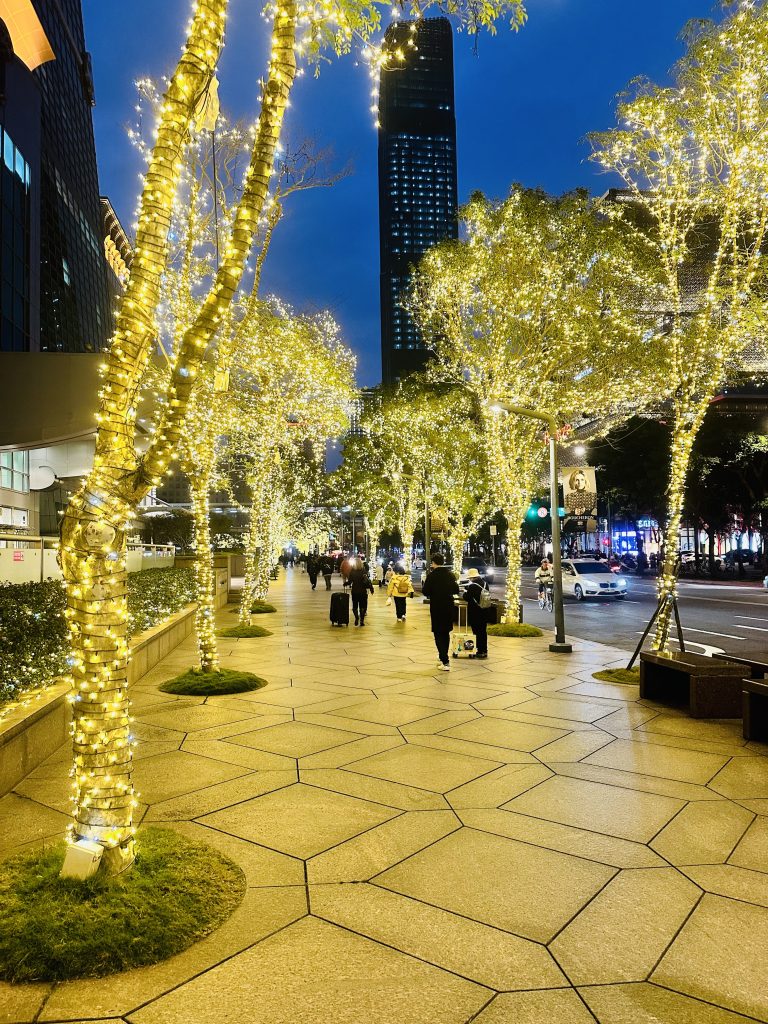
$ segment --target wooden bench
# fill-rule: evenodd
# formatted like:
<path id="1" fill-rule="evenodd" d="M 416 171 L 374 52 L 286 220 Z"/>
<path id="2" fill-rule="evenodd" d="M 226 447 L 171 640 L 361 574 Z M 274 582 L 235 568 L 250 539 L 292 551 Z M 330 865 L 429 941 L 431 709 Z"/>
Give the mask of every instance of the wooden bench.
<path id="1" fill-rule="evenodd" d="M 744 739 L 768 743 L 768 663 L 751 659 L 727 655 L 726 659 L 749 669 L 750 677 L 742 680 L 742 703 L 743 735 Z"/>
<path id="2" fill-rule="evenodd" d="M 657 652 L 640 652 L 640 698 L 687 708 L 693 718 L 739 718 L 742 713 L 743 666 L 733 661 L 686 652 L 661 653 Z"/>

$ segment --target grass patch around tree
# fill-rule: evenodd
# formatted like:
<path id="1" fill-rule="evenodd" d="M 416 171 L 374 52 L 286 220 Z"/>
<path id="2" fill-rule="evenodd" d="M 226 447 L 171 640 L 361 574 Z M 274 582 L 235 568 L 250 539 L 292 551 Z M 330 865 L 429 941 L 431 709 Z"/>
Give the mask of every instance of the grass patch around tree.
<path id="1" fill-rule="evenodd" d="M 258 625 L 239 625 L 220 630 L 217 635 L 223 638 L 256 638 L 272 636 L 273 632 Z"/>
<path id="2" fill-rule="evenodd" d="M 263 614 L 276 612 L 276 607 L 270 603 L 257 598 L 253 603 L 251 609 L 251 614 Z"/>
<path id="3" fill-rule="evenodd" d="M 638 666 L 631 669 L 621 668 L 602 670 L 593 673 L 593 678 L 600 681 L 623 684 L 635 685 L 639 685 L 640 679 L 640 670 Z"/>
<path id="4" fill-rule="evenodd" d="M 249 672 L 225 669 L 217 671 L 204 672 L 194 667 L 164 683 L 158 688 L 163 692 L 182 695 L 203 696 L 223 695 L 246 692 L 258 689 L 266 685 L 267 681 Z"/>
<path id="5" fill-rule="evenodd" d="M 273 613 L 277 611 L 276 607 L 268 602 L 264 601 L 260 599 L 256 599 L 253 603 L 250 610 L 251 614 L 264 614 Z M 231 609 L 235 614 L 239 613 L 239 608 Z"/>
<path id="6" fill-rule="evenodd" d="M 132 869 L 117 877 L 96 876 L 84 882 L 58 878 L 64 855 L 64 843 L 0 862 L 0 979 L 9 982 L 57 981 L 85 977 L 98 977 L 163 961 L 196 943 L 222 924 L 241 903 L 247 883 L 240 868 L 213 848 L 188 839 L 169 829 L 149 828 L 137 834 L 138 857 Z"/>
<path id="7" fill-rule="evenodd" d="M 487 631 L 489 635 L 494 636 L 508 637 L 527 638 L 539 637 L 543 636 L 543 631 L 537 627 L 526 623 L 513 622 L 507 623 L 489 625 Z"/>

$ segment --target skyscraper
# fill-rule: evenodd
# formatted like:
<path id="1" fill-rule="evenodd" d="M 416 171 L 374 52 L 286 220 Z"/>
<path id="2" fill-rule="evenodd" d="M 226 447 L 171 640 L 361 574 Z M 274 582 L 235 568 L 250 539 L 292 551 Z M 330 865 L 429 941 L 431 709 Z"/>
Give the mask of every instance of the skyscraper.
<path id="1" fill-rule="evenodd" d="M 379 99 L 379 189 L 382 376 L 386 384 L 424 366 L 429 354 L 416 325 L 401 305 L 401 299 L 409 284 L 411 269 L 426 250 L 443 239 L 458 237 L 457 204 L 456 135 L 454 101 L 452 28 L 449 21 L 442 17 L 415 22 L 392 22 L 385 35 L 385 47 L 394 51 L 401 49 L 405 59 L 391 69 L 382 72 Z"/>
<path id="2" fill-rule="evenodd" d="M 0 0 L 0 53 L 1 73 L 0 122 L 2 126 L 5 171 L 2 188 L 2 218 L 14 224 L 2 233 L 6 247 L 0 255 L 3 280 L 1 350 L 80 352 L 101 350 L 107 342 L 111 326 L 110 302 L 91 110 L 94 98 L 89 54 L 85 48 L 81 0 Z"/>

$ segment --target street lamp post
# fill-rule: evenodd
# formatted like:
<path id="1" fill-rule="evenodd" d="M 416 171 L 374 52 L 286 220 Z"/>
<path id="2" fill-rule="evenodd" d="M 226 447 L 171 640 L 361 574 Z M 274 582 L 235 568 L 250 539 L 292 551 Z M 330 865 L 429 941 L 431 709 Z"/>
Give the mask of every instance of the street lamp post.
<path id="1" fill-rule="evenodd" d="M 493 410 L 540 420 L 546 423 L 549 432 L 550 476 L 550 510 L 552 525 L 554 588 L 555 642 L 549 645 L 549 650 L 556 653 L 572 653 L 572 645 L 566 642 L 565 637 L 560 536 L 560 523 L 558 511 L 558 491 L 559 479 L 556 440 L 557 426 L 556 420 L 551 414 L 537 411 L 495 400 L 491 406 Z"/>

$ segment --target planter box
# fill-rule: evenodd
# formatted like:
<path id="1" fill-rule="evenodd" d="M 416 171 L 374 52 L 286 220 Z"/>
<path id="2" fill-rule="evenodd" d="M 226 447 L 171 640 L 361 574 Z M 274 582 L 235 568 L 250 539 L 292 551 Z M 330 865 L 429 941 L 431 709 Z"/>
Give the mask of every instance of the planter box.
<path id="1" fill-rule="evenodd" d="M 29 705 L 19 708 L 0 721 L 0 797 L 9 792 L 69 738 L 69 726 L 71 719 L 71 707 L 66 697 L 70 687 L 64 683 L 59 683 L 45 689 Z M 159 625 L 135 637 L 131 645 L 132 654 L 128 674 L 129 685 L 136 682 L 193 632 L 195 605 L 191 604 Z"/>

